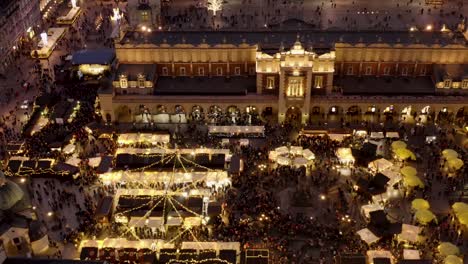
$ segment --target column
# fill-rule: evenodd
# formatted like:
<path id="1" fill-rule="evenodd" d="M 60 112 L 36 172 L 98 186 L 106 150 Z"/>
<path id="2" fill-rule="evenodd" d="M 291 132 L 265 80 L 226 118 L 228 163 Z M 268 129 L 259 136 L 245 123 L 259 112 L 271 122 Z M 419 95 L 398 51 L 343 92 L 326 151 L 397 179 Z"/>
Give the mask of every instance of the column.
<path id="1" fill-rule="evenodd" d="M 328 73 L 326 76 L 326 83 L 324 84 L 326 88 L 326 94 L 331 94 L 333 90 L 333 73 Z"/>
<path id="2" fill-rule="evenodd" d="M 286 111 L 285 106 L 285 78 L 284 74 L 285 75 L 283 70 L 280 70 L 279 89 L 279 93 L 278 112 L 278 122 L 280 123 L 284 122 L 285 118 Z"/>
<path id="3" fill-rule="evenodd" d="M 377 67 L 377 71 L 376 76 L 379 77 L 380 76 L 381 62 L 379 59 Z"/>
<path id="4" fill-rule="evenodd" d="M 261 94 L 262 93 L 263 85 L 263 74 L 261 73 L 257 73 L 256 76 L 256 90 L 257 94 Z"/>
<path id="5" fill-rule="evenodd" d="M 310 106 L 311 95 L 312 79 L 312 70 L 311 68 L 307 70 L 306 77 L 306 82 L 304 92 L 305 90 L 304 103 L 302 109 L 302 124 L 306 124 L 309 120 Z"/>

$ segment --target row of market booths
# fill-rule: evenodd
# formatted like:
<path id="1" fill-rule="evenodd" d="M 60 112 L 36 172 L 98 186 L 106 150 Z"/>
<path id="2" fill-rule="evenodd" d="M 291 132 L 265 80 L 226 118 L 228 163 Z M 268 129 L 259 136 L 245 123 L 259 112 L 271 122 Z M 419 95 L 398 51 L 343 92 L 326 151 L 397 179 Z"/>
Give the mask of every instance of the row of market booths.
<path id="1" fill-rule="evenodd" d="M 238 138 L 244 137 L 247 138 L 257 138 L 265 136 L 265 126 L 208 126 L 208 135 L 214 137 Z"/>
<path id="2" fill-rule="evenodd" d="M 63 162 L 58 162 L 53 159 L 31 159 L 27 157 L 21 156 L 14 156 L 9 159 L 5 173 L 10 176 L 27 177 L 56 178 L 60 180 L 70 180 L 77 177 L 79 173 L 79 169 L 76 167 Z"/>
<path id="3" fill-rule="evenodd" d="M 434 263 L 430 260 L 414 259 L 401 259 L 396 261 L 390 256 L 388 251 L 380 250 L 371 250 L 367 252 L 367 255 L 351 254 L 343 254 L 336 257 L 336 263 L 339 264 L 370 264 L 368 263 L 375 264 L 430 264 Z"/>
<path id="4" fill-rule="evenodd" d="M 210 224 L 216 217 L 222 214 L 222 205 L 218 202 L 208 199 L 211 190 L 191 190 L 188 192 L 170 192 L 157 190 L 139 189 L 118 189 L 115 200 L 114 221 L 125 224 L 130 228 L 149 228 L 154 232 L 157 230 L 164 232 L 171 227 L 183 227 L 187 228 Z"/>
<path id="5" fill-rule="evenodd" d="M 126 169 L 139 168 L 151 165 L 149 168 L 173 168 L 174 166 L 177 168 L 181 168 L 185 166 L 192 167 L 196 170 L 205 167 L 213 169 L 225 169 L 226 163 L 230 161 L 231 156 L 228 149 L 210 149 L 206 148 L 192 149 L 176 149 L 154 148 L 118 148 L 115 157 L 115 169 Z"/>
<path id="6" fill-rule="evenodd" d="M 83 240 L 80 246 L 80 260 L 102 260 L 111 263 L 140 263 L 145 264 L 168 263 L 200 263 L 227 264 L 225 263 L 235 264 L 240 263 L 240 242 L 183 242 L 177 249 L 174 243 L 168 243 L 162 240 L 152 240 L 148 239 L 134 240 L 129 240 L 122 238 L 108 238 L 103 240 Z"/>
<path id="7" fill-rule="evenodd" d="M 353 136 L 360 137 L 365 137 L 369 139 L 382 139 L 386 138 L 391 139 L 396 139 L 400 138 L 399 133 L 394 131 L 371 131 L 364 129 L 353 129 L 355 130 L 347 129 L 330 129 L 326 130 L 320 129 L 316 129 L 312 127 L 305 127 L 300 133 L 301 135 L 310 136 L 324 136 L 326 135 L 332 139 L 332 140 L 341 141 L 345 138 Z"/>

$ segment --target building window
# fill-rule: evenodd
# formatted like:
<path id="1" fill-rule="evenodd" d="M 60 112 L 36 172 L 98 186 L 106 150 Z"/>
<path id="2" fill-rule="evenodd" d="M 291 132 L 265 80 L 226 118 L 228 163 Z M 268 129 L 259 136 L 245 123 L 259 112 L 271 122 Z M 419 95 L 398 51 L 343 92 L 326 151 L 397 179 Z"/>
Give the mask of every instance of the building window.
<path id="1" fill-rule="evenodd" d="M 353 75 L 354 73 L 353 74 L 354 68 L 353 66 L 349 66 L 347 69 L 347 75 Z"/>
<path id="2" fill-rule="evenodd" d="M 372 67 L 371 66 L 367 66 L 365 71 L 365 75 L 371 75 L 372 73 Z"/>
<path id="3" fill-rule="evenodd" d="M 168 68 L 166 67 L 162 67 L 162 75 L 164 76 L 168 76 Z"/>
<path id="4" fill-rule="evenodd" d="M 204 76 L 205 75 L 204 68 L 202 67 L 198 67 L 198 75 L 200 76 Z"/>
<path id="5" fill-rule="evenodd" d="M 186 76 L 186 68 L 184 67 L 180 67 L 179 73 L 180 71 L 180 76 Z"/>
<path id="6" fill-rule="evenodd" d="M 302 85 L 302 79 L 300 78 L 294 78 L 290 77 L 289 80 L 287 92 L 287 96 L 290 97 L 301 97 L 305 94 L 304 93 Z"/>
<path id="7" fill-rule="evenodd" d="M 452 84 L 452 83 L 451 79 L 447 79 L 445 80 L 444 81 L 444 88 L 451 88 Z"/>
<path id="8" fill-rule="evenodd" d="M 390 75 L 390 67 L 384 67 L 383 75 Z"/>
<path id="9" fill-rule="evenodd" d="M 249 67 L 249 75 L 255 75 L 256 71 L 255 73 L 255 67 L 251 67 L 250 69 Z"/>
<path id="10" fill-rule="evenodd" d="M 127 76 L 121 76 L 120 79 L 120 87 L 123 88 L 128 88 L 128 83 Z"/>
<path id="11" fill-rule="evenodd" d="M 241 68 L 239 67 L 235 67 L 234 70 L 234 75 L 239 76 L 241 75 Z"/>
<path id="12" fill-rule="evenodd" d="M 147 11 L 141 11 L 140 15 L 141 19 L 141 22 L 148 22 L 149 20 L 149 12 Z"/>
<path id="13" fill-rule="evenodd" d="M 145 88 L 145 76 L 143 74 L 139 74 L 138 77 L 138 87 L 141 88 Z"/>
<path id="14" fill-rule="evenodd" d="M 403 67 L 402 69 L 402 73 L 401 71 L 402 76 L 408 76 L 408 67 Z"/>
<path id="15" fill-rule="evenodd" d="M 420 75 L 426 75 L 426 68 L 424 65 L 420 70 Z"/>
<path id="16" fill-rule="evenodd" d="M 275 77 L 273 76 L 268 76 L 267 79 L 267 87 L 265 88 L 270 89 L 274 89 L 275 87 Z"/>
<path id="17" fill-rule="evenodd" d="M 314 85 L 315 88 L 322 88 L 323 86 L 323 76 L 315 76 Z"/>
<path id="18" fill-rule="evenodd" d="M 468 79 L 464 79 L 463 81 L 462 79 L 461 88 L 464 89 L 468 89 Z"/>
<path id="19" fill-rule="evenodd" d="M 223 69 L 221 67 L 217 67 L 216 70 L 216 75 L 218 76 L 222 76 L 223 74 Z"/>

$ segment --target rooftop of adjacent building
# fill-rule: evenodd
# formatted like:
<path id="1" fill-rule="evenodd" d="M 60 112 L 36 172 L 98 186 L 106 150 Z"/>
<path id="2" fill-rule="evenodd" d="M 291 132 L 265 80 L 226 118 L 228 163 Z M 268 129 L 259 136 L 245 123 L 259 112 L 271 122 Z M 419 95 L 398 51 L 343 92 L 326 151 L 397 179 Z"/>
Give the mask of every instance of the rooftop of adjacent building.
<path id="1" fill-rule="evenodd" d="M 468 42 L 461 32 L 448 30 L 443 32 L 438 30 L 426 31 L 356 31 L 330 30 L 324 31 L 314 29 L 304 22 L 299 20 L 289 20 L 277 25 L 271 26 L 268 30 L 260 31 L 155 31 L 148 33 L 144 33 L 136 31 L 128 31 L 119 43 L 122 44 L 153 44 L 157 45 L 166 44 L 170 45 L 181 44 L 188 44 L 195 45 L 206 44 L 210 45 L 225 44 L 239 45 L 244 43 L 250 45 L 258 45 L 263 49 L 285 47 L 290 47 L 299 39 L 307 49 L 311 46 L 315 49 L 326 48 L 333 48 L 336 43 L 361 44 L 367 45 L 372 44 L 409 45 L 413 44 L 434 45 L 439 45 L 444 46 L 452 44 L 458 44 L 467 46 Z"/>

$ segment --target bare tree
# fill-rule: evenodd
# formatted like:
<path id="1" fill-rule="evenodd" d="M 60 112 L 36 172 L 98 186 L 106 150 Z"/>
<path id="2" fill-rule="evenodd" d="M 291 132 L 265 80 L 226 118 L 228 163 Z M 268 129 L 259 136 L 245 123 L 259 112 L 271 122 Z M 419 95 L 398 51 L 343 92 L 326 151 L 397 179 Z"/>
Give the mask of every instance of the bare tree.
<path id="1" fill-rule="evenodd" d="M 208 10 L 212 10 L 213 11 L 213 15 L 216 16 L 217 11 L 223 10 L 222 9 L 222 7 L 224 3 L 224 0 L 208 0 L 207 5 Z"/>

